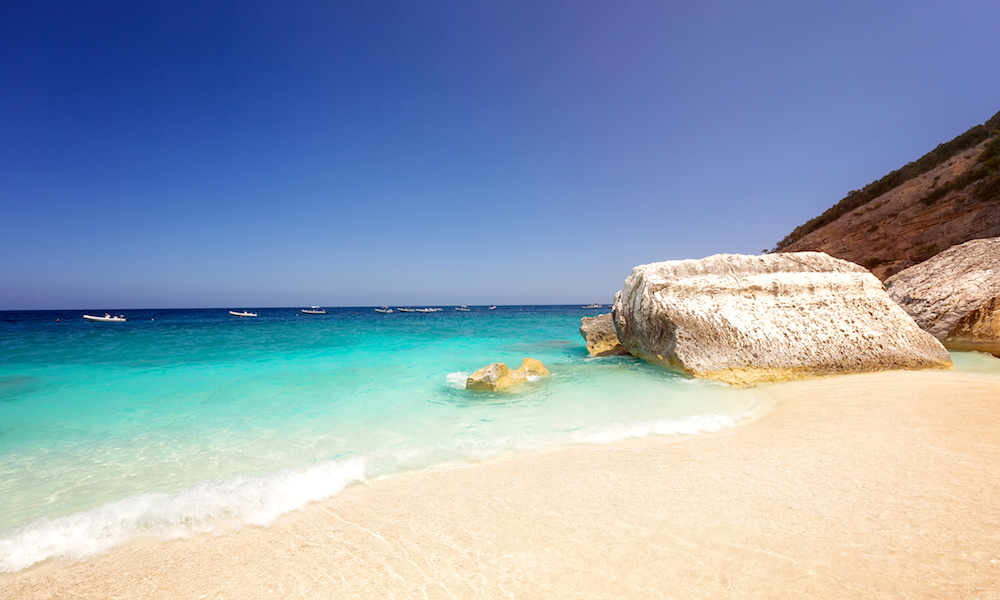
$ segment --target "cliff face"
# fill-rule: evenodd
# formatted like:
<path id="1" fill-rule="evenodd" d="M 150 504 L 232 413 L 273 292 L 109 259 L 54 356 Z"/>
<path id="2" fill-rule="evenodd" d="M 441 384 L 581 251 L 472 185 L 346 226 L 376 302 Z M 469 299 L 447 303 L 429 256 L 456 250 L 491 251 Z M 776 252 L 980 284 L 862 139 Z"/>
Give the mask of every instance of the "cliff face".
<path id="1" fill-rule="evenodd" d="M 780 252 L 819 251 L 866 266 L 882 280 L 953 246 L 974 239 L 1000 236 L 1000 137 L 994 125 L 995 117 L 986 123 L 990 126 L 986 140 L 953 153 L 934 167 L 915 175 L 868 201 L 815 228 L 801 227 L 775 247 Z"/>

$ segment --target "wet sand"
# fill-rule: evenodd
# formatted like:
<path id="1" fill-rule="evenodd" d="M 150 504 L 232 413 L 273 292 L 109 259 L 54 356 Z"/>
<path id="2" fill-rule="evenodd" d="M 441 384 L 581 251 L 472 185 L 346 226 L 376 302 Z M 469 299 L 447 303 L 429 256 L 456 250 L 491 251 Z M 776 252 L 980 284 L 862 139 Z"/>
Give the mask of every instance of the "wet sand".
<path id="1" fill-rule="evenodd" d="M 480 464 L 398 476 L 350 488 L 339 496 L 282 518 L 270 528 L 249 527 L 226 535 L 133 545 L 80 564 L 44 564 L 0 579 L 0 598 L 741 598 L 1000 598 L 1000 379 L 996 375 L 929 371 L 845 376 L 767 386 L 778 402 L 774 411 L 754 423 L 713 435 L 663 437 L 505 457 Z"/>

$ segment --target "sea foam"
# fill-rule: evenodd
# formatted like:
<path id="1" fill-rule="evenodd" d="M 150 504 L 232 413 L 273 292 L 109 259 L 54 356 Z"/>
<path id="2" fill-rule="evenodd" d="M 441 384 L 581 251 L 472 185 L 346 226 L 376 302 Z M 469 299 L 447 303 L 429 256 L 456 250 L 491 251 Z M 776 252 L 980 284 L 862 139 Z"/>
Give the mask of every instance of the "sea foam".
<path id="1" fill-rule="evenodd" d="M 696 434 L 724 430 L 758 414 L 754 409 L 735 414 L 714 414 L 683 416 L 638 423 L 616 424 L 560 432 L 534 433 L 523 431 L 504 436 L 457 438 L 432 446 L 404 448 L 376 452 L 361 458 L 322 461 L 306 467 L 285 470 L 258 477 L 240 477 L 202 482 L 177 494 L 149 493 L 110 502 L 87 511 L 53 519 L 39 518 L 5 533 L 0 540 L 0 572 L 15 572 L 47 559 L 79 560 L 94 556 L 134 540 L 149 538 L 163 541 L 207 533 L 220 533 L 246 525 L 269 526 L 281 515 L 304 507 L 308 504 L 335 496 L 350 484 L 396 473 L 454 461 L 483 460 L 510 451 L 531 451 L 568 444 L 608 444 L 627 439 L 659 435 Z"/>
<path id="2" fill-rule="evenodd" d="M 326 461 L 299 469 L 288 469 L 261 477 L 202 482 L 178 494 L 148 493 L 105 504 L 87 511 L 53 519 L 39 518 L 7 532 L 0 540 L 0 573 L 17 571 L 48 559 L 78 560 L 95 555 L 136 539 L 151 538 L 164 541 L 202 533 L 212 533 L 247 524 L 269 526 L 281 515 L 304 507 L 309 503 L 337 495 L 349 484 L 366 480 L 365 461 L 360 459 Z"/>
<path id="3" fill-rule="evenodd" d="M 464 390 L 466 387 L 467 380 L 471 373 L 469 372 L 451 372 L 446 377 L 446 382 L 449 387 L 456 389 L 460 389 Z"/>

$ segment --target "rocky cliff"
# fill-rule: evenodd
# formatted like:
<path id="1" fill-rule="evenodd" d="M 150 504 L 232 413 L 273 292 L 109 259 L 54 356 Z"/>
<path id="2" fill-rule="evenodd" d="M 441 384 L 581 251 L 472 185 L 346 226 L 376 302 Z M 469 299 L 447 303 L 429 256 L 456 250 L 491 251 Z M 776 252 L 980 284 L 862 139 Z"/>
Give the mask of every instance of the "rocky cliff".
<path id="1" fill-rule="evenodd" d="M 1000 236 L 1000 112 L 985 123 L 940 146 L 920 159 L 859 190 L 852 192 L 824 214 L 798 228 L 776 246 L 775 252 L 819 251 L 863 265 L 883 280 L 952 246 L 974 239 Z"/>

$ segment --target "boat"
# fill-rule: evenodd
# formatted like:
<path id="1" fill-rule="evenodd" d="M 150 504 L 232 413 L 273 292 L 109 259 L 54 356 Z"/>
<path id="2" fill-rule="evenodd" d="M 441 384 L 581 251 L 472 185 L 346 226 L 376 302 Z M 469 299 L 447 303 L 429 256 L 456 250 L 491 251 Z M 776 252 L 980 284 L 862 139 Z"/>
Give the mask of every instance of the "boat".
<path id="1" fill-rule="evenodd" d="M 385 314 L 392 314 L 394 310 L 386 306 L 381 307 L 383 308 L 374 308 L 375 312 Z"/>
<path id="2" fill-rule="evenodd" d="M 602 308 L 602 305 L 597 303 L 593 303 L 595 304 L 591 304 L 583 306 L 582 308 L 587 309 L 598 309 Z"/>
<path id="3" fill-rule="evenodd" d="M 127 320 L 123 315 L 113 316 L 106 312 L 105 315 L 101 316 L 84 314 L 83 317 L 84 320 L 96 322 L 126 322 Z"/>
<path id="4" fill-rule="evenodd" d="M 489 307 L 489 310 L 496 310 L 497 308 L 497 306 L 493 305 Z"/>
<path id="5" fill-rule="evenodd" d="M 434 308 L 419 308 L 414 310 L 417 312 L 424 313 L 428 313 L 435 312 L 438 310 Z"/>
<path id="6" fill-rule="evenodd" d="M 315 315 L 323 314 L 327 314 L 326 310 L 318 306 L 313 306 L 309 309 L 302 309 L 301 312 L 305 314 L 317 314 Z"/>
<path id="7" fill-rule="evenodd" d="M 411 308 L 406 308 L 400 307 L 396 309 L 400 312 L 416 312 L 416 310 Z"/>
<path id="8" fill-rule="evenodd" d="M 462 311 L 467 312 L 471 310 L 466 305 L 462 305 L 460 306 L 455 308 L 456 311 Z"/>
<path id="9" fill-rule="evenodd" d="M 259 314 L 251 312 L 245 310 L 241 312 L 230 310 L 229 313 L 230 315 L 238 317 L 257 317 Z"/>

